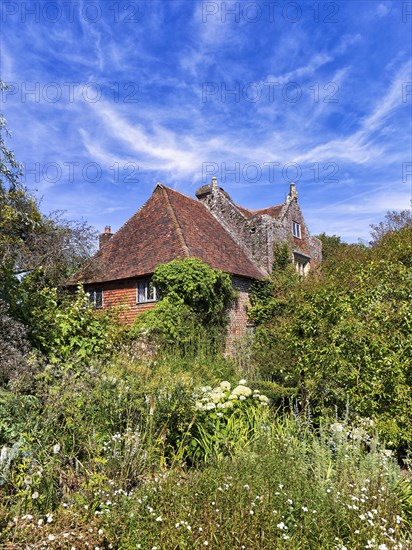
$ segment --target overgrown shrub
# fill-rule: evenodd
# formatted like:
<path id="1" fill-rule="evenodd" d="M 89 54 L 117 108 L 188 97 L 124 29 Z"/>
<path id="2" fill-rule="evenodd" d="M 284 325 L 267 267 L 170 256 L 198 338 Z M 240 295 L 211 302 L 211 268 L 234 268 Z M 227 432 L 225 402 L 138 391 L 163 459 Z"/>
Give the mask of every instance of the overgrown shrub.
<path id="1" fill-rule="evenodd" d="M 137 336 L 142 333 L 148 334 L 160 347 L 169 348 L 175 347 L 184 354 L 191 353 L 197 354 L 202 348 L 207 348 L 211 354 L 220 351 L 224 337 L 227 320 L 227 309 L 233 297 L 232 283 L 229 275 L 211 268 L 200 260 L 195 258 L 176 260 L 158 266 L 155 270 L 153 281 L 158 287 L 162 298 L 153 310 L 145 312 L 137 316 L 131 331 L 132 335 Z"/>
<path id="2" fill-rule="evenodd" d="M 348 245 L 337 247 L 321 270 L 303 280 L 295 279 L 287 269 L 275 271 L 271 279 L 255 285 L 250 312 L 257 325 L 252 361 L 258 364 L 261 377 L 286 388 L 296 387 L 303 411 L 310 403 L 312 412 L 320 416 L 326 409 L 331 414 L 336 406 L 341 413 L 348 407 L 351 414 L 373 418 L 388 444 L 405 457 L 412 439 L 412 392 L 412 351 L 410 333 L 412 322 L 412 311 L 410 307 L 412 228 L 408 226 L 381 236 L 378 242 L 371 249 Z"/>
<path id="3" fill-rule="evenodd" d="M 119 323 L 117 317 L 117 312 L 104 311 L 98 312 L 94 310 L 88 296 L 80 286 L 75 294 L 58 295 L 57 288 L 45 288 L 41 290 L 38 302 L 32 311 L 32 326 L 31 337 L 34 343 L 49 359 L 53 363 L 72 361 L 77 362 L 89 363 L 96 357 L 101 357 L 109 354 L 114 344 L 121 339 L 124 329 Z"/>

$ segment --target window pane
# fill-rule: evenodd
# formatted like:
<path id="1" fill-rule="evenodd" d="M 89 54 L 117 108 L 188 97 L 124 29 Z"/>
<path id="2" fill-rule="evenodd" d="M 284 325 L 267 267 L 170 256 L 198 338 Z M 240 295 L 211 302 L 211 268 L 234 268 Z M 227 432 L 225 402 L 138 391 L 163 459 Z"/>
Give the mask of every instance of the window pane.
<path id="1" fill-rule="evenodd" d="M 145 297 L 145 281 L 140 281 L 138 282 L 137 293 L 137 301 L 140 302 L 144 302 L 146 298 Z"/>
<path id="2" fill-rule="evenodd" d="M 98 308 L 102 308 L 103 304 L 103 290 L 101 289 L 99 289 L 95 291 L 95 307 Z"/>
<path id="3" fill-rule="evenodd" d="M 296 238 L 301 238 L 300 224 L 294 221 L 292 223 L 292 230 L 293 236 L 298 237 Z"/>
<path id="4" fill-rule="evenodd" d="M 154 300 L 155 298 L 155 296 L 154 285 L 152 281 L 148 281 L 147 286 L 147 300 Z"/>

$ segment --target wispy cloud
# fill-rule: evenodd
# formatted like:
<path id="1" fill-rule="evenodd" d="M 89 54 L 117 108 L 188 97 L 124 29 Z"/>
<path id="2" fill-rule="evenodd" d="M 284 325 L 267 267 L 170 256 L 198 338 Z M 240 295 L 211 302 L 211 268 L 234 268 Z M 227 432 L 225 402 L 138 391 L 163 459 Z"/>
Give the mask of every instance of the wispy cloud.
<path id="1" fill-rule="evenodd" d="M 410 97 L 402 98 L 403 83 L 410 82 L 410 29 L 401 26 L 399 7 L 382 0 L 373 9 L 365 4 L 339 3 L 339 13 L 334 22 L 326 22 L 328 13 L 324 4 L 319 4 L 318 21 L 310 4 L 303 3 L 300 19 L 291 23 L 276 4 L 273 21 L 264 12 L 252 22 L 239 7 L 239 17 L 221 15 L 206 18 L 204 1 L 141 2 L 137 19 L 127 22 L 131 9 L 116 12 L 111 3 L 96 1 L 102 13 L 94 23 L 84 16 L 85 0 L 73 4 L 73 17 L 69 19 L 66 11 L 57 22 L 16 14 L 3 29 L 0 46 L 3 78 L 32 87 L 38 84 L 41 96 L 14 94 L 2 106 L 14 135 L 11 147 L 28 166 L 76 162 L 79 168 L 74 181 L 65 171 L 57 182 L 42 176 L 32 184 L 44 195 L 43 208 L 67 208 L 73 216 L 84 216 L 97 225 L 120 224 L 145 200 L 158 179 L 189 193 L 203 180 L 202 167 L 205 162 L 215 163 L 220 174 L 240 164 L 240 177 L 228 174 L 225 186 L 238 202 L 257 208 L 281 201 L 289 179 L 283 168 L 289 163 L 296 163 L 302 174 L 298 182 L 302 204 L 312 230 L 340 232 L 346 239 L 367 238 L 369 224 L 388 209 L 408 207 L 411 181 L 401 175 L 401 165 L 410 159 Z M 243 168 L 250 162 L 261 166 L 278 162 L 272 179 L 265 168 L 256 182 L 245 176 Z M 127 163 L 139 166 L 138 178 L 113 178 L 113 167 L 124 167 Z M 62 87 L 62 98 L 56 102 L 44 100 L 44 90 L 51 81 Z M 85 100 L 83 87 L 93 81 L 103 93 L 96 102 Z M 85 177 L 82 168 L 93 161 L 101 166 L 102 174 L 98 181 Z M 286 96 L 284 86 L 294 81 L 301 91 L 295 102 Z M 262 95 L 252 102 L 245 92 L 250 82 Z M 80 82 L 70 101 L 63 85 L 68 82 Z M 205 82 L 213 82 L 216 91 L 206 98 L 201 93 Z M 328 162 L 339 167 L 336 181 L 329 176 Z M 278 82 L 271 99 L 265 83 Z M 128 83 L 133 83 L 137 92 L 130 102 Z"/>

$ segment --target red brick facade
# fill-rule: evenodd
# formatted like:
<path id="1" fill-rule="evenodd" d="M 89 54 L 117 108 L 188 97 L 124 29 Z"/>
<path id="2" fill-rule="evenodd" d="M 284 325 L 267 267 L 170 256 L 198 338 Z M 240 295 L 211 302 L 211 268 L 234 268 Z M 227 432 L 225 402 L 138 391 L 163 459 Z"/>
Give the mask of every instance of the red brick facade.
<path id="1" fill-rule="evenodd" d="M 91 288 L 98 288 L 103 290 L 103 308 L 121 307 L 121 317 L 127 325 L 131 325 L 138 313 L 154 308 L 156 302 L 151 302 L 137 303 L 137 283 L 138 279 L 135 278 L 129 279 L 99 283 L 92 285 L 88 284 L 84 285 L 86 291 Z"/>

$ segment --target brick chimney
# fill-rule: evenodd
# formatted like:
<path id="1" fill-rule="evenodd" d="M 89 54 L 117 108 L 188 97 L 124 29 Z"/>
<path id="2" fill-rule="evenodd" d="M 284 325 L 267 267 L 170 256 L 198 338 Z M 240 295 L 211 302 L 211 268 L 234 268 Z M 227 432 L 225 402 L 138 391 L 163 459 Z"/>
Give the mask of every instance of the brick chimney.
<path id="1" fill-rule="evenodd" d="M 110 240 L 113 235 L 112 231 L 111 233 L 111 227 L 106 225 L 104 233 L 101 233 L 99 236 L 99 249 L 100 249 Z"/>

